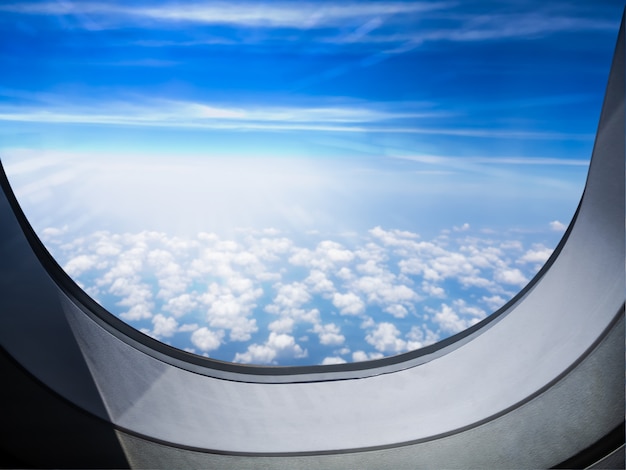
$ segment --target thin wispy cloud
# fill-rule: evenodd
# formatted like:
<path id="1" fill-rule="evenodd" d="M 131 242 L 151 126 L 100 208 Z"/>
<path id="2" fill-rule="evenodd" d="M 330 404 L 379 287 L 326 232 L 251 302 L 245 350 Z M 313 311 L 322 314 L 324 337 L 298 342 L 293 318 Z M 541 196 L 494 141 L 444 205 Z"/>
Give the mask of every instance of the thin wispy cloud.
<path id="1" fill-rule="evenodd" d="M 114 28 L 132 25 L 148 29 L 156 26 L 177 28 L 186 25 L 227 26 L 233 28 L 264 28 L 269 29 L 286 28 L 296 30 L 320 30 L 318 34 L 311 36 L 309 40 L 337 44 L 386 44 L 394 47 L 384 49 L 385 54 L 405 52 L 426 42 L 442 41 L 451 42 L 470 42 L 509 39 L 534 39 L 552 34 L 583 31 L 613 31 L 616 22 L 601 17 L 581 16 L 575 6 L 559 9 L 547 7 L 528 9 L 512 6 L 509 10 L 478 15 L 465 13 L 459 2 L 440 1 L 428 2 L 383 2 L 334 4 L 322 2 L 213 2 L 208 4 L 190 3 L 183 6 L 177 3 L 165 3 L 147 6 L 108 2 L 65 2 L 7 3 L 0 5 L 0 12 L 24 15 L 74 17 L 77 21 L 73 26 L 93 30 Z M 235 41 L 227 37 L 193 41 L 147 40 L 134 43 L 149 46 L 177 45 L 237 44 L 280 39 L 280 36 L 251 38 L 244 36 Z M 387 22 L 392 22 L 395 29 L 384 28 Z M 435 21 L 436 27 L 429 25 L 428 19 Z M 290 36 L 284 36 L 285 41 L 291 41 Z"/>
<path id="2" fill-rule="evenodd" d="M 88 123 L 142 125 L 140 124 L 190 126 L 213 120 L 239 121 L 253 123 L 275 122 L 340 124 L 345 123 L 371 123 L 415 119 L 432 119 L 440 117 L 449 116 L 450 112 L 429 111 L 418 109 L 403 111 L 393 111 L 391 104 L 370 102 L 340 105 L 323 102 L 336 100 L 317 97 L 318 106 L 275 106 L 264 104 L 225 105 L 194 101 L 186 101 L 163 98 L 147 98 L 139 96 L 110 97 L 105 101 L 82 100 L 84 105 L 72 105 L 66 104 L 70 99 L 64 95 L 29 93 L 12 90 L 0 90 L 0 94 L 22 101 L 40 101 L 40 105 L 22 104 L 0 104 L 0 119 L 5 120 L 44 122 L 83 122 Z"/>
<path id="3" fill-rule="evenodd" d="M 22 122 L 60 124 L 86 124 L 128 126 L 159 127 L 217 130 L 233 130 L 301 131 L 320 132 L 395 134 L 407 134 L 453 136 L 478 138 L 554 140 L 587 140 L 593 136 L 588 135 L 546 132 L 524 131 L 505 131 L 493 129 L 435 128 L 415 127 L 372 127 L 339 125 L 305 124 L 291 124 L 287 122 L 250 121 L 233 119 L 209 121 L 205 120 L 161 119 L 157 116 L 149 115 L 130 116 L 124 115 L 89 114 L 65 114 L 46 111 L 36 111 L 31 113 L 18 112 L 14 113 L 0 113 L 0 120 Z"/>
<path id="4" fill-rule="evenodd" d="M 0 121 L 59 124 L 79 124 L 156 127 L 226 130 L 259 130 L 364 133 L 387 133 L 429 135 L 445 135 L 478 138 L 558 140 L 589 140 L 593 135 L 545 131 L 506 130 L 490 128 L 437 127 L 431 124 L 437 122 L 446 122 L 446 118 L 456 117 L 449 112 L 417 111 L 394 112 L 388 105 L 373 103 L 361 107 L 339 106 L 301 107 L 233 107 L 194 102 L 167 100 L 138 100 L 136 104 L 112 101 L 94 106 L 58 106 L 59 97 L 49 99 L 53 105 L 40 107 L 8 105 L 0 106 Z M 409 157 L 424 159 L 428 157 Z M 417 121 L 425 125 L 416 125 Z"/>
<path id="5" fill-rule="evenodd" d="M 436 165 L 448 167 L 454 167 L 465 166 L 468 164 L 510 165 L 557 166 L 589 166 L 589 160 L 537 157 L 528 156 L 524 157 L 502 157 L 492 156 L 488 157 L 468 156 L 457 157 L 429 155 L 414 155 L 410 156 L 392 156 L 394 158 L 432 165 Z"/>
<path id="6" fill-rule="evenodd" d="M 385 2 L 332 4 L 324 2 L 280 2 L 276 3 L 262 2 L 214 2 L 207 4 L 189 3 L 182 6 L 176 3 L 146 6 L 141 5 L 131 6 L 109 2 L 65 2 L 13 3 L 0 6 L 0 11 L 31 15 L 86 15 L 99 16 L 112 23 L 140 22 L 146 20 L 175 23 L 197 23 L 213 25 L 228 25 L 244 27 L 287 27 L 297 29 L 303 29 L 343 25 L 351 21 L 360 21 L 364 18 L 418 13 L 447 8 L 456 4 L 452 2 Z"/>
<path id="7" fill-rule="evenodd" d="M 427 42 L 472 42 L 514 39 L 536 39 L 553 34 L 586 31 L 597 31 L 612 32 L 615 28 L 615 22 L 604 19 L 584 18 L 569 16 L 555 16 L 547 13 L 531 12 L 516 12 L 508 14 L 481 15 L 478 19 L 474 16 L 452 13 L 448 15 L 437 14 L 439 20 L 447 18 L 449 26 L 434 28 L 426 23 L 418 22 L 402 32 L 371 29 L 365 34 L 353 35 L 355 34 L 320 37 L 319 41 L 339 44 L 368 44 L 383 47 L 383 52 L 389 54 L 407 52 Z"/>

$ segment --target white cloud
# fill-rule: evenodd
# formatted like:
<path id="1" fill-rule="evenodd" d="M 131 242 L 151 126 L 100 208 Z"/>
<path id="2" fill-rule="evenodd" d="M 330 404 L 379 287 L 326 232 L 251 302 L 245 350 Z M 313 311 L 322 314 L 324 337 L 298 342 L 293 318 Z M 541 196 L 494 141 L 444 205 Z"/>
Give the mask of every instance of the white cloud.
<path id="1" fill-rule="evenodd" d="M 547 158 L 537 157 L 499 157 L 495 156 L 485 157 L 457 156 L 423 155 L 394 155 L 392 157 L 427 164 L 467 170 L 469 168 L 476 169 L 486 165 L 563 166 L 588 166 L 589 160 L 579 159 Z M 557 139 L 569 138 L 576 139 L 589 139 L 592 135 L 575 135 L 552 132 L 501 131 L 494 131 L 492 137 L 501 138 Z M 480 137 L 489 135 L 488 129 L 476 129 L 472 130 L 460 129 L 433 129 L 432 133 Z"/>
<path id="2" fill-rule="evenodd" d="M 265 312 L 283 317 L 278 323 L 272 323 L 272 329 L 279 331 L 284 331 L 290 324 L 292 327 L 295 322 L 303 322 L 315 324 L 319 322 L 320 314 L 319 310 L 314 308 L 310 309 L 302 308 L 307 302 L 311 301 L 312 297 L 304 283 L 299 282 L 295 282 L 290 284 L 283 284 L 279 283 L 274 286 L 277 292 L 272 303 L 264 307 Z"/>
<path id="3" fill-rule="evenodd" d="M 248 346 L 247 351 L 243 353 L 236 353 L 233 362 L 240 363 L 263 364 L 269 364 L 273 362 L 277 355 L 276 350 L 267 345 L 253 344 Z"/>
<path id="4" fill-rule="evenodd" d="M 277 286 L 277 294 L 274 299 L 272 304 L 265 308 L 267 312 L 278 314 L 282 312 L 297 309 L 311 300 L 311 296 L 303 283 L 296 282 L 289 284 L 281 284 Z"/>
<path id="5" fill-rule="evenodd" d="M 380 352 L 388 354 L 396 354 L 421 347 L 421 343 L 414 341 L 407 341 L 400 338 L 400 332 L 395 325 L 387 322 L 382 322 L 377 325 L 375 329 L 366 335 L 366 341 Z"/>
<path id="6" fill-rule="evenodd" d="M 428 296 L 432 298 L 445 298 L 446 294 L 444 288 L 432 284 L 424 281 L 422 284 L 422 291 Z"/>
<path id="7" fill-rule="evenodd" d="M 236 107 L 228 104 L 219 105 L 215 104 L 155 99 L 135 96 L 130 104 L 127 97 L 120 96 L 103 101 L 82 102 L 69 105 L 60 97 L 56 97 L 53 104 L 43 102 L 17 106 L 6 104 L 0 106 L 0 121 L 60 124 L 89 124 L 107 126 L 234 131 L 300 131 L 346 134 L 394 134 L 444 136 L 465 136 L 507 139 L 536 139 L 540 140 L 589 139 L 590 135 L 561 133 L 546 131 L 527 131 L 495 130 L 491 128 L 434 127 L 418 125 L 420 121 L 444 116 L 418 109 L 404 113 L 398 113 L 385 109 L 385 103 L 356 106 L 332 104 L 332 98 L 328 98 L 329 104 L 320 109 L 295 106 L 285 109 L 276 109 L 266 106 L 261 109 Z M 397 156 L 412 161 L 460 167 L 485 164 L 508 164 L 506 160 L 494 158 L 476 159 L 465 157 Z M 539 165 L 589 165 L 587 160 L 553 159 L 547 162 L 538 158 L 530 164 Z M 48 183 L 60 185 L 75 177 L 74 171 L 52 176 Z"/>
<path id="8" fill-rule="evenodd" d="M 344 249 L 339 243 L 330 241 L 331 240 L 326 240 L 322 242 L 317 246 L 317 252 L 324 254 L 325 257 L 334 263 L 346 263 L 352 261 L 354 258 L 354 254 L 349 250 Z"/>
<path id="9" fill-rule="evenodd" d="M 194 310 L 198 307 L 198 303 L 192 295 L 193 294 L 185 293 L 168 299 L 162 309 L 173 314 L 177 318 L 182 316 Z"/>
<path id="10" fill-rule="evenodd" d="M 199 325 L 195 323 L 191 324 L 185 324 L 181 325 L 178 329 L 178 332 L 192 332 L 198 329 L 199 329 Z"/>
<path id="11" fill-rule="evenodd" d="M 495 311 L 501 307 L 506 303 L 506 299 L 498 295 L 495 295 L 491 296 L 482 296 L 481 301 L 485 303 L 491 311 Z"/>
<path id="12" fill-rule="evenodd" d="M 494 277 L 496 281 L 508 284 L 522 286 L 526 285 L 528 282 L 528 280 L 520 270 L 516 268 L 509 269 L 501 269 L 496 271 Z"/>
<path id="13" fill-rule="evenodd" d="M 111 96 L 107 101 L 97 101 L 93 98 L 74 99 L 71 105 L 61 96 L 36 96 L 32 95 L 28 104 L 19 105 L 3 104 L 0 108 L 0 121 L 47 123 L 86 123 L 107 126 L 187 128 L 192 129 L 241 130 L 277 130 L 337 132 L 341 133 L 388 132 L 389 128 L 383 125 L 389 121 L 414 123 L 416 119 L 432 117 L 433 113 L 427 113 L 420 109 L 402 113 L 396 112 L 385 103 L 339 103 L 333 98 L 326 98 L 327 104 L 312 108 L 304 105 L 277 108 L 270 106 L 256 107 L 252 105 L 230 104 L 216 104 L 191 101 L 157 99 L 147 96 L 135 95 L 131 100 L 126 96 Z M 50 183 L 61 184 L 75 175 L 74 171 L 66 174 L 59 173 Z M 395 128 L 396 132 L 407 133 L 428 131 L 409 126 Z M 318 97 L 321 104 L 326 100 L 322 97 Z"/>
<path id="14" fill-rule="evenodd" d="M 531 249 L 526 252 L 518 261 L 520 263 L 533 263 L 544 264 L 552 254 L 553 250 L 542 245 L 534 245 Z"/>
<path id="15" fill-rule="evenodd" d="M 295 324 L 295 319 L 288 317 L 283 317 L 279 319 L 272 322 L 268 325 L 268 329 L 273 332 L 280 333 L 291 333 L 293 329 Z"/>
<path id="16" fill-rule="evenodd" d="M 340 357 L 336 356 L 331 356 L 333 357 L 325 357 L 322 362 L 322 365 L 341 364 L 346 363 L 346 360 Z"/>
<path id="17" fill-rule="evenodd" d="M 51 227 L 46 227 L 41 233 L 42 238 L 45 239 L 52 239 L 57 238 L 63 235 L 64 235 L 68 228 L 67 224 L 65 226 L 61 228 Z M 13 172 L 10 174 L 14 174 Z"/>
<path id="18" fill-rule="evenodd" d="M 426 326 L 421 327 L 417 326 L 413 326 L 409 332 L 406 336 L 409 341 L 410 341 L 411 349 L 417 349 L 434 343 L 440 340 L 439 335 L 432 331 Z"/>
<path id="19" fill-rule="evenodd" d="M 550 229 L 554 231 L 561 232 L 566 231 L 564 230 L 568 227 L 566 225 L 559 221 L 557 220 L 553 220 L 555 221 L 550 222 Z"/>
<path id="20" fill-rule="evenodd" d="M 361 350 L 360 350 L 358 351 L 353 352 L 352 357 L 352 361 L 355 362 L 363 362 L 363 361 L 379 359 L 385 356 L 383 354 L 379 352 L 372 352 L 368 353 Z"/>
<path id="21" fill-rule="evenodd" d="M 420 245 L 416 240 L 420 235 L 407 231 L 397 230 L 385 230 L 378 226 L 369 230 L 369 234 L 381 241 L 384 245 L 410 248 L 414 248 Z"/>
<path id="22" fill-rule="evenodd" d="M 523 244 L 518 240 L 507 240 L 505 241 L 500 243 L 499 246 L 502 250 L 511 250 L 522 251 L 523 249 Z"/>
<path id="23" fill-rule="evenodd" d="M 333 345 L 337 346 L 343 344 L 345 341 L 345 336 L 341 334 L 341 331 L 339 327 L 333 323 L 327 324 L 316 324 L 313 329 L 313 330 L 319 337 L 320 344 L 325 345 Z"/>
<path id="24" fill-rule="evenodd" d="M 397 318 L 405 318 L 408 313 L 408 312 L 407 308 L 402 305 L 398 304 L 392 304 L 387 307 L 386 306 L 384 310 L 387 314 L 388 313 Z"/>
<path id="25" fill-rule="evenodd" d="M 278 315 L 284 318 L 289 318 L 294 322 L 303 322 L 315 324 L 319 322 L 320 314 L 319 310 L 315 308 L 303 308 L 304 305 L 312 300 L 312 296 L 309 292 L 306 285 L 300 282 L 295 282 L 290 284 L 278 284 L 274 286 L 277 291 L 272 303 L 266 306 L 263 310 L 271 314 Z M 288 323 L 273 323 L 274 328 L 280 329 L 285 328 Z"/>
<path id="26" fill-rule="evenodd" d="M 208 306 L 206 318 L 210 327 L 230 330 L 230 339 L 234 341 L 246 341 L 250 339 L 252 333 L 254 333 L 258 330 L 255 318 L 249 318 L 256 306 L 256 301 L 263 293 L 261 288 L 252 288 L 252 284 L 244 281 L 242 285 L 248 285 L 250 288 L 239 293 L 233 291 L 229 286 L 219 285 L 215 283 L 210 284 L 207 292 L 200 297 L 201 301 Z M 237 282 L 233 282 L 237 287 Z M 236 288 L 241 288 L 241 284 Z"/>
<path id="27" fill-rule="evenodd" d="M 319 243 L 314 251 L 305 248 L 303 249 L 299 248 L 294 250 L 294 254 L 289 258 L 289 262 L 295 265 L 302 266 L 308 266 L 312 268 L 316 268 L 322 271 L 326 271 L 339 265 L 351 262 L 355 256 L 353 252 L 344 248 L 342 245 L 336 242 L 326 240 Z"/>
<path id="28" fill-rule="evenodd" d="M 341 315 L 358 315 L 364 312 L 365 308 L 365 304 L 360 297 L 352 292 L 349 292 L 344 294 L 338 293 L 334 293 L 332 297 L 332 302 L 335 307 L 339 309 Z"/>
<path id="29" fill-rule="evenodd" d="M 434 320 L 443 332 L 454 334 L 466 329 L 470 325 L 467 320 L 461 319 L 457 313 L 452 308 L 446 304 L 442 304 L 439 311 L 434 312 Z"/>
<path id="30" fill-rule="evenodd" d="M 275 363 L 276 359 L 280 358 L 290 360 L 302 358 L 307 356 L 307 350 L 301 348 L 295 341 L 293 336 L 286 334 L 280 334 L 272 331 L 264 344 L 253 344 L 248 347 L 246 352 L 236 354 L 233 360 L 240 363 L 268 364 Z"/>
<path id="31" fill-rule="evenodd" d="M 385 269 L 381 266 L 379 261 L 373 259 L 369 259 L 364 263 L 357 265 L 356 269 L 360 274 L 364 274 L 372 276 L 383 276 L 386 274 Z M 362 250 L 361 255 L 362 257 Z"/>
<path id="32" fill-rule="evenodd" d="M 255 254 L 260 259 L 268 261 L 278 260 L 280 256 L 290 252 L 293 246 L 293 242 L 289 239 L 285 237 L 275 238 L 261 237 L 260 239 L 252 236 L 248 240 L 251 252 Z M 264 235 L 269 235 L 275 232 L 271 231 L 269 232 L 264 232 Z"/>
<path id="33" fill-rule="evenodd" d="M 462 299 L 457 299 L 453 301 L 453 305 L 457 308 L 460 313 L 464 315 L 468 315 L 478 319 L 485 318 L 486 314 L 483 309 L 472 305 L 468 305 L 466 300 Z"/>
<path id="34" fill-rule="evenodd" d="M 133 321 L 139 321 L 139 320 L 151 318 L 152 312 L 149 304 L 135 303 L 130 309 L 126 311 L 119 314 L 120 318 L 126 321 L 132 322 Z M 119 301 L 118 305 L 123 305 L 125 304 Z M 128 302 L 133 302 L 132 300 Z"/>
<path id="35" fill-rule="evenodd" d="M 541 8 L 513 8 L 480 15 L 469 15 L 458 3 L 446 1 L 428 2 L 403 2 L 395 1 L 327 3 L 306 1 L 298 2 L 259 3 L 255 2 L 231 2 L 187 3 L 183 8 L 176 2 L 146 5 L 105 2 L 49 2 L 13 2 L 0 5 L 0 11 L 29 15 L 51 15 L 64 17 L 58 22 L 65 27 L 99 30 L 124 27 L 143 28 L 154 28 L 155 24 L 160 28 L 181 29 L 205 25 L 239 29 L 235 42 L 230 36 L 212 35 L 208 39 L 194 40 L 185 39 L 182 44 L 190 46 L 205 44 L 255 43 L 266 39 L 291 41 L 305 30 L 309 33 L 307 39 L 335 45 L 374 45 L 379 53 L 391 54 L 407 52 L 427 42 L 444 41 L 468 42 L 489 41 L 512 38 L 535 39 L 548 35 L 571 31 L 615 30 L 615 21 L 607 21 L 600 15 L 590 16 L 587 11 L 572 7 L 560 10 Z M 169 45 L 169 41 L 153 40 L 154 45 Z M 273 29 L 273 34 L 257 34 L 259 30 Z M 393 22 L 394 29 L 384 28 L 387 21 Z M 428 22 L 433 16 L 446 21 Z M 369 61 L 378 61 L 384 58 L 375 56 Z M 419 19 L 420 29 L 414 26 Z M 249 34 L 251 27 L 256 34 Z"/>
<path id="36" fill-rule="evenodd" d="M 485 316 L 485 312 L 481 309 L 469 306 L 462 300 L 458 300 L 454 302 L 455 310 L 446 303 L 442 303 L 439 310 L 436 310 L 426 307 L 427 311 L 434 314 L 432 319 L 439 327 L 442 332 L 452 334 L 460 332 L 477 323 Z"/>
<path id="37" fill-rule="evenodd" d="M 445 255 L 436 257 L 430 261 L 429 266 L 430 270 L 426 271 L 424 277 L 427 280 L 435 281 L 447 278 L 455 277 L 460 275 L 469 276 L 477 274 L 479 272 L 476 268 L 463 254 L 451 252 Z"/>
<path id="38" fill-rule="evenodd" d="M 154 304 L 152 300 L 152 292 L 148 284 L 139 282 L 136 277 L 130 278 L 125 278 L 121 277 L 115 279 L 109 287 L 109 293 L 122 298 L 122 299 L 115 304 L 125 307 L 130 307 L 127 311 L 120 313 L 120 317 L 127 321 L 135 321 L 152 317 L 152 311 L 154 308 Z"/>
<path id="39" fill-rule="evenodd" d="M 402 259 L 398 264 L 401 272 L 405 274 L 415 275 L 419 275 L 423 273 L 427 270 L 430 272 L 429 277 L 432 278 L 439 277 L 431 269 L 427 267 L 424 259 L 416 257 L 412 257 L 414 258 Z"/>
<path id="40" fill-rule="evenodd" d="M 91 255 L 80 255 L 71 259 L 64 267 L 65 272 L 71 276 L 80 276 L 84 272 L 89 270 L 93 268 L 98 264 L 98 260 L 95 256 Z"/>
<path id="41" fill-rule="evenodd" d="M 393 284 L 389 277 L 386 278 L 367 276 L 358 279 L 353 283 L 354 287 L 365 295 L 368 302 L 382 304 L 388 304 L 399 303 L 408 306 L 419 300 L 419 296 L 408 286 L 401 284 Z"/>
<path id="42" fill-rule="evenodd" d="M 345 281 L 351 280 L 354 276 L 351 270 L 347 267 L 343 267 L 337 271 L 336 276 L 341 279 Z"/>
<path id="43" fill-rule="evenodd" d="M 482 245 L 486 242 L 482 240 L 469 239 L 466 244 L 465 244 L 460 247 L 460 251 L 466 254 L 469 263 L 478 268 L 492 268 L 503 264 L 503 249 L 510 250 L 517 250 L 521 249 L 519 244 L 510 242 L 507 244 L 501 244 L 500 248 L 488 245 L 486 246 L 479 246 L 479 242 Z"/>
<path id="44" fill-rule="evenodd" d="M 195 347 L 204 352 L 212 351 L 219 348 L 222 343 L 222 339 L 224 335 L 224 332 L 220 330 L 216 331 L 211 330 L 206 327 L 202 327 L 192 333 L 191 337 L 191 341 Z"/>
<path id="45" fill-rule="evenodd" d="M 152 331 L 152 335 L 158 338 L 165 337 L 170 337 L 174 335 L 178 330 L 178 324 L 175 318 L 171 317 L 166 317 L 161 314 L 156 314 L 152 319 L 153 327 Z"/>
<path id="46" fill-rule="evenodd" d="M 305 280 L 306 284 L 311 285 L 311 291 L 318 293 L 330 293 L 334 292 L 335 288 L 333 282 L 328 278 L 324 272 L 320 270 L 313 269 L 310 274 Z"/>
<path id="47" fill-rule="evenodd" d="M 90 22 L 78 23 L 85 27 L 98 28 L 111 27 L 127 24 L 144 25 L 149 20 L 176 26 L 197 23 L 212 25 L 227 25 L 239 27 L 276 28 L 291 28 L 298 29 L 321 28 L 351 24 L 362 25 L 369 17 L 378 18 L 393 15 L 402 15 L 443 8 L 446 3 L 431 4 L 424 2 L 413 3 L 391 2 L 380 2 L 365 4 L 348 2 L 343 4 L 325 4 L 305 1 L 294 3 L 262 4 L 251 2 L 214 2 L 207 4 L 188 4 L 183 8 L 176 3 L 145 6 L 120 4 L 104 2 L 68 2 L 12 3 L 0 6 L 0 11 L 34 15 L 75 15 L 81 19 L 90 18 Z"/>
<path id="48" fill-rule="evenodd" d="M 483 277 L 477 276 L 463 276 L 459 278 L 459 282 L 465 287 L 475 287 L 487 289 L 491 292 L 493 289 L 498 290 L 499 288 L 494 281 Z"/>

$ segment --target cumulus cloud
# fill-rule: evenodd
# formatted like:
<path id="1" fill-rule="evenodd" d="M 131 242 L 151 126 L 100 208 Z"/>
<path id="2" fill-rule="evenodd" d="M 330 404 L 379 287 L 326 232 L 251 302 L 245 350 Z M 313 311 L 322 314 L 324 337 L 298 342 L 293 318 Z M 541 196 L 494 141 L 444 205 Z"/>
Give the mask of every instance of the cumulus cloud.
<path id="1" fill-rule="evenodd" d="M 518 261 L 520 263 L 535 263 L 544 264 L 552 254 L 553 250 L 544 246 L 544 245 L 539 244 L 535 245 L 522 256 Z"/>
<path id="2" fill-rule="evenodd" d="M 427 326 L 423 325 L 422 327 L 418 326 L 412 326 L 410 331 L 406 335 L 407 339 L 411 342 L 409 344 L 412 349 L 417 349 L 422 347 L 427 346 L 436 342 L 440 339 L 439 335 L 428 328 Z"/>
<path id="3" fill-rule="evenodd" d="M 412 308 L 413 303 L 419 300 L 419 296 L 409 287 L 403 284 L 394 284 L 395 279 L 391 276 L 383 277 L 364 276 L 356 280 L 353 284 L 354 288 L 365 295 L 368 301 L 372 303 L 388 305 L 389 304 L 399 304 L 404 305 L 409 308 Z"/>
<path id="4" fill-rule="evenodd" d="M 317 324 L 320 320 L 320 311 L 316 308 L 309 308 L 305 305 L 312 300 L 312 296 L 305 283 L 299 282 L 295 282 L 290 284 L 285 284 L 279 283 L 274 286 L 277 291 L 277 293 L 272 302 L 264 308 L 265 312 L 283 317 L 280 321 L 271 323 L 272 329 L 276 331 L 283 330 L 287 325 L 291 325 L 302 322 L 306 323 Z"/>
<path id="5" fill-rule="evenodd" d="M 186 293 L 168 299 L 162 309 L 171 313 L 176 317 L 180 317 L 185 315 L 190 312 L 195 310 L 198 306 L 198 302 L 193 294 Z"/>
<path id="6" fill-rule="evenodd" d="M 316 269 L 313 269 L 310 274 L 305 280 L 306 283 L 311 286 L 311 291 L 318 293 L 330 293 L 334 292 L 335 288 L 333 283 L 327 276 L 324 272 Z"/>
<path id="7" fill-rule="evenodd" d="M 146 255 L 146 266 L 155 272 L 158 279 L 159 290 L 156 297 L 168 299 L 185 291 L 189 280 L 183 275 L 181 267 L 176 261 L 175 256 L 172 252 L 161 249 L 155 249 L 149 251 Z"/>
<path id="8" fill-rule="evenodd" d="M 397 318 L 404 318 L 409 313 L 407 309 L 407 308 L 402 305 L 398 304 L 393 304 L 383 309 L 387 313 L 388 313 Z"/>
<path id="9" fill-rule="evenodd" d="M 295 323 L 295 319 L 288 317 L 283 317 L 274 321 L 269 324 L 268 329 L 273 332 L 282 333 L 291 333 L 294 327 Z"/>
<path id="10" fill-rule="evenodd" d="M 440 304 L 440 309 L 436 310 L 427 307 L 426 310 L 433 314 L 433 321 L 438 325 L 441 332 L 449 334 L 455 334 L 464 330 L 477 323 L 486 316 L 485 312 L 481 309 L 477 307 L 468 306 L 464 300 L 459 299 L 454 302 L 452 306 L 445 303 Z"/>
<path id="11" fill-rule="evenodd" d="M 457 313 L 452 308 L 446 304 L 442 304 L 439 311 L 434 312 L 434 320 L 443 332 L 454 334 L 466 329 L 470 324 L 467 320 L 461 319 Z"/>
<path id="12" fill-rule="evenodd" d="M 408 340 L 410 341 L 403 340 L 400 336 L 400 332 L 395 325 L 387 322 L 382 322 L 377 325 L 376 328 L 366 335 L 366 341 L 373 346 L 379 352 L 387 354 L 396 354 L 421 347 L 421 343 L 417 341 Z"/>
<path id="13" fill-rule="evenodd" d="M 70 276 L 74 276 L 78 277 L 84 272 L 93 268 L 97 265 L 98 261 L 97 256 L 87 255 L 78 255 L 70 260 L 63 268 Z"/>
<path id="14" fill-rule="evenodd" d="M 292 311 L 299 308 L 311 300 L 311 296 L 304 284 L 299 282 L 295 282 L 290 284 L 281 284 L 277 286 L 277 294 L 274 299 L 272 304 L 265 308 L 267 312 L 279 314 L 286 311 Z"/>
<path id="15" fill-rule="evenodd" d="M 324 345 L 335 345 L 337 346 L 343 344 L 345 340 L 345 336 L 340 333 L 340 328 L 332 322 L 328 324 L 316 324 L 312 331 L 318 334 L 320 343 Z"/>
<path id="16" fill-rule="evenodd" d="M 53 240 L 60 241 L 57 239 L 67 232 L 68 226 L 66 225 L 60 228 L 52 227 L 47 227 L 42 230 L 41 235 L 42 239 L 47 240 Z"/>
<path id="17" fill-rule="evenodd" d="M 567 227 L 566 225 L 556 219 L 549 224 L 551 230 L 559 232 L 564 232 Z"/>
<path id="18" fill-rule="evenodd" d="M 219 348 L 222 343 L 222 339 L 224 335 L 224 331 L 213 331 L 206 327 L 201 327 L 192 333 L 191 337 L 191 341 L 195 347 L 204 352 L 212 351 Z"/>
<path id="19" fill-rule="evenodd" d="M 335 307 L 339 309 L 341 315 L 358 315 L 364 312 L 365 308 L 365 304 L 360 297 L 352 292 L 349 292 L 345 294 L 338 293 L 334 293 L 332 297 L 332 302 Z"/>
<path id="20" fill-rule="evenodd" d="M 153 328 L 151 334 L 157 338 L 167 337 L 171 337 L 177 332 L 178 328 L 178 323 L 175 318 L 171 317 L 166 317 L 161 314 L 157 314 L 152 318 Z"/>
<path id="21" fill-rule="evenodd" d="M 363 361 L 379 359 L 384 357 L 384 354 L 380 352 L 367 352 L 359 350 L 352 353 L 352 361 L 355 362 L 363 362 Z"/>
<path id="22" fill-rule="evenodd" d="M 324 240 L 318 244 L 315 250 L 311 250 L 306 248 L 296 248 L 293 255 L 289 258 L 289 262 L 295 265 L 302 266 L 308 266 L 312 268 L 316 268 L 322 271 L 326 271 L 350 262 L 354 259 L 355 255 L 352 251 L 346 249 L 340 244 L 334 241 Z"/>
<path id="23" fill-rule="evenodd" d="M 519 269 L 515 268 L 511 268 L 509 269 L 502 269 L 495 272 L 495 280 L 502 283 L 515 285 L 522 286 L 528 283 L 528 279 Z"/>
<path id="24" fill-rule="evenodd" d="M 495 311 L 501 307 L 506 303 L 506 299 L 499 295 L 494 295 L 492 296 L 483 296 L 481 299 L 482 302 L 486 304 L 491 311 Z"/>
<path id="25" fill-rule="evenodd" d="M 418 245 L 415 239 L 419 238 L 419 235 L 410 232 L 399 230 L 386 230 L 378 226 L 370 230 L 369 229 L 369 234 L 379 241 L 383 243 L 384 245 L 400 247 L 408 247 L 412 248 Z"/>
<path id="26" fill-rule="evenodd" d="M 338 356 L 332 356 L 330 357 L 325 357 L 322 362 L 322 365 L 338 364 L 342 364 L 347 362 L 346 360 Z"/>
<path id="27" fill-rule="evenodd" d="M 129 309 L 120 313 L 119 316 L 126 321 L 136 321 L 151 318 L 153 314 L 154 305 L 152 301 L 152 292 L 149 285 L 145 283 L 138 282 L 134 279 L 128 280 L 121 278 L 117 278 L 111 285 L 108 292 L 123 299 L 115 304 L 123 307 L 129 307 Z"/>
<path id="28" fill-rule="evenodd" d="M 199 330 L 199 325 L 195 323 L 191 324 L 185 324 L 181 325 L 178 329 L 178 332 L 192 332 L 197 330 L 198 328 Z"/>
<path id="29" fill-rule="evenodd" d="M 432 298 L 444 298 L 446 295 L 445 290 L 443 287 L 435 285 L 431 283 L 427 282 L 422 282 L 422 291 L 428 296 Z"/>
<path id="30" fill-rule="evenodd" d="M 237 353 L 232 361 L 242 363 L 269 364 L 276 363 L 276 359 L 280 358 L 281 356 L 296 359 L 302 358 L 307 356 L 307 350 L 302 348 L 295 341 L 293 336 L 286 334 L 280 334 L 272 331 L 264 344 L 253 344 L 248 347 L 246 352 L 242 353 Z"/>
<path id="31" fill-rule="evenodd" d="M 214 282 L 209 285 L 207 292 L 200 296 L 200 301 L 207 306 L 206 318 L 209 325 L 214 328 L 226 329 L 230 331 L 230 339 L 234 341 L 246 341 L 251 338 L 251 334 L 257 332 L 256 320 L 249 317 L 256 306 L 256 301 L 263 293 L 262 288 L 255 288 L 250 280 L 244 279 L 230 278 L 225 286 Z"/>

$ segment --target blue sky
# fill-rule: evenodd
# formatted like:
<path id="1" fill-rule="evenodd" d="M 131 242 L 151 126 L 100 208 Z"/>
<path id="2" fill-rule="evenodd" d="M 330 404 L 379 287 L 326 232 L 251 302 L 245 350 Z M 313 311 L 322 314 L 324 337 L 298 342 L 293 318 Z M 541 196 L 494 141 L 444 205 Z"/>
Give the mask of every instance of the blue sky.
<path id="1" fill-rule="evenodd" d="M 441 339 L 482 318 L 520 289 L 548 256 L 572 216 L 582 190 L 623 5 L 619 2 L 464 1 L 388 2 L 7 2 L 0 4 L 0 156 L 27 216 L 57 259 L 98 301 L 136 327 L 175 346 L 228 361 L 292 364 L 350 361 L 398 353 Z"/>

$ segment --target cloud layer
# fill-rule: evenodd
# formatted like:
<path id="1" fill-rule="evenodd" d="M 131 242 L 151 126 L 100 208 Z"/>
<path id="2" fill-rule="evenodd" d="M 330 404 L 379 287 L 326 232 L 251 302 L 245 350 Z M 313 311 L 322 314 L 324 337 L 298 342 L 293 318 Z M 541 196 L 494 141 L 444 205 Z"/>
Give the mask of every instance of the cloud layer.
<path id="1" fill-rule="evenodd" d="M 102 231 L 71 239 L 64 229 L 50 228 L 41 233 L 45 243 L 79 285 L 113 313 L 150 336 L 188 351 L 228 361 L 262 364 L 288 364 L 335 363 L 373 359 L 417 349 L 461 331 L 483 319 L 521 289 L 548 258 L 552 249 L 537 242 L 526 248 L 520 240 L 513 241 L 474 231 L 467 223 L 453 230 L 445 230 L 433 240 L 422 240 L 417 233 L 375 227 L 360 236 L 325 238 L 318 234 L 299 241 L 274 229 L 240 232 L 238 237 L 226 239 L 205 231 L 192 238 L 173 237 L 161 232 L 117 233 Z"/>

